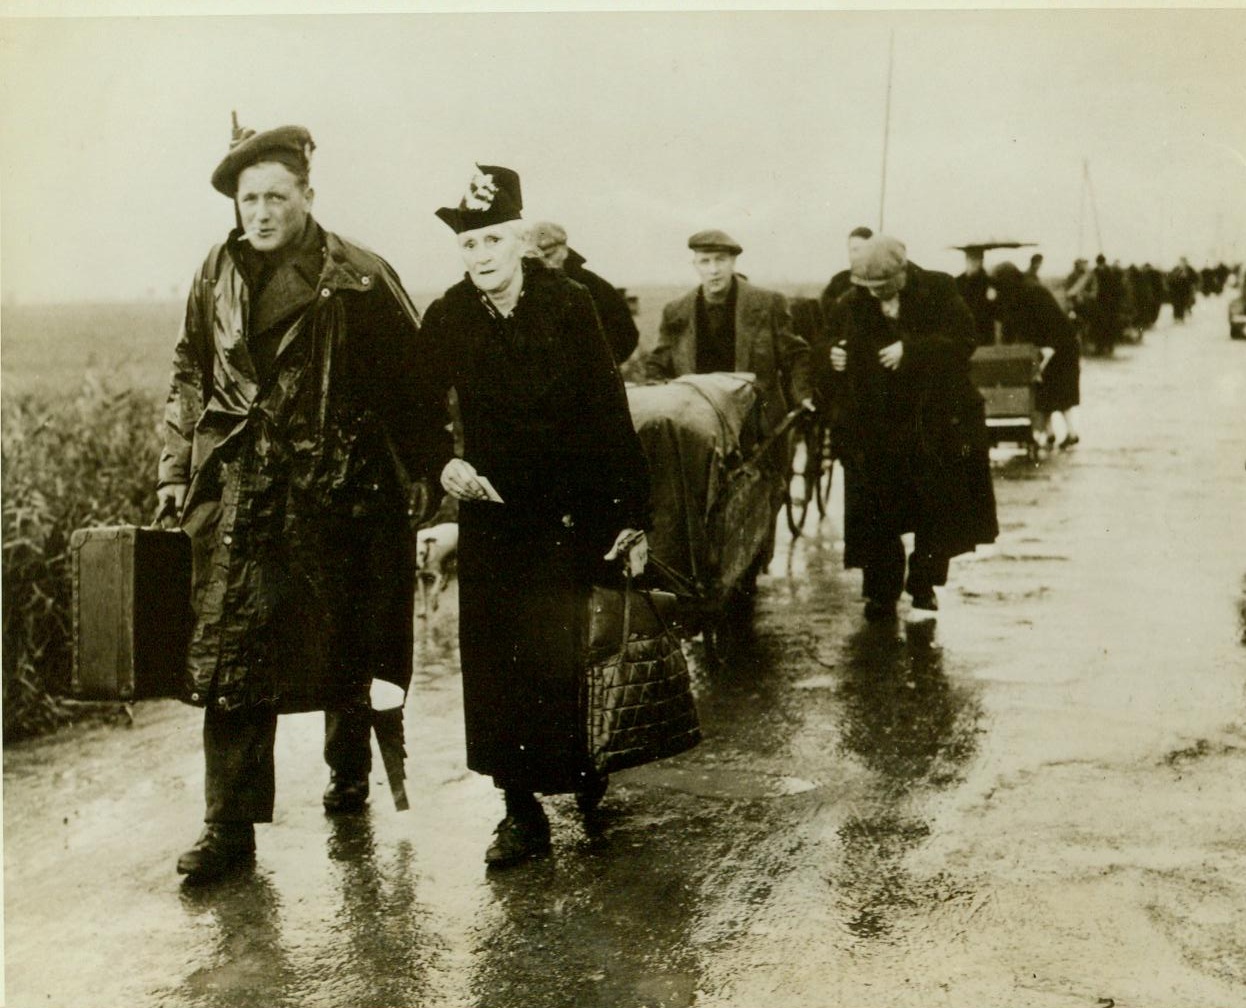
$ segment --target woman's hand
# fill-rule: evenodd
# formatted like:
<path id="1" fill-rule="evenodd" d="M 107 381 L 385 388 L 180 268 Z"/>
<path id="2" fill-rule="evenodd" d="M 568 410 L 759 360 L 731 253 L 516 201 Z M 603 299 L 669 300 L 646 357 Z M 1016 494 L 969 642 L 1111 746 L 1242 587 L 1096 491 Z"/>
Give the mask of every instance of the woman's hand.
<path id="1" fill-rule="evenodd" d="M 485 500 L 489 498 L 488 487 L 471 464 L 460 458 L 454 458 L 444 466 L 440 478 L 441 486 L 449 495 L 461 501 Z"/>
<path id="2" fill-rule="evenodd" d="M 610 562 L 626 552 L 627 571 L 633 576 L 638 576 L 644 571 L 648 558 L 648 547 L 646 534 L 642 531 L 628 528 L 621 531 L 616 538 L 615 542 L 603 559 Z"/>
<path id="3" fill-rule="evenodd" d="M 847 351 L 842 342 L 833 346 L 830 351 L 830 361 L 834 371 L 839 372 L 846 370 L 848 358 Z"/>

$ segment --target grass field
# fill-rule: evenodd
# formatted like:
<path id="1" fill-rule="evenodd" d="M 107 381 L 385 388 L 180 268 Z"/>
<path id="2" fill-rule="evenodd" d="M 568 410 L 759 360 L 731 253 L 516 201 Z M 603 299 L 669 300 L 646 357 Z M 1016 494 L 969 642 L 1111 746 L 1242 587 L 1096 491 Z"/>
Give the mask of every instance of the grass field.
<path id="1" fill-rule="evenodd" d="M 77 388 L 89 371 L 107 375 L 113 386 L 163 394 L 184 305 L 182 301 L 152 301 L 148 302 L 5 306 L 0 309 L 0 393 L 7 395 Z M 637 320 L 643 348 L 649 345 L 657 333 L 663 304 L 693 287 L 691 280 L 688 285 L 637 287 L 628 290 L 639 298 Z M 816 297 L 819 288 L 816 284 L 780 286 L 784 294 Z M 412 295 L 422 311 L 436 295 L 432 292 Z"/>

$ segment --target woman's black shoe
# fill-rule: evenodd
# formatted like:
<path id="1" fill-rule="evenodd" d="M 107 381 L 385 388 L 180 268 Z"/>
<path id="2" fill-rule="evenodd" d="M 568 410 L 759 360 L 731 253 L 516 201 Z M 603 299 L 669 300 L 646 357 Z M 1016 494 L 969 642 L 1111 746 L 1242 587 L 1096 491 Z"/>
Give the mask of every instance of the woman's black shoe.
<path id="1" fill-rule="evenodd" d="M 541 818 L 521 819 L 508 815 L 499 824 L 495 830 L 495 839 L 486 852 L 485 861 L 490 867 L 503 867 L 517 864 L 529 859 L 547 854 L 551 848 L 550 825 L 542 813 Z"/>
<path id="2" fill-rule="evenodd" d="M 1080 439 L 1078 435 L 1074 434 L 1066 437 L 1060 444 L 1060 449 L 1065 450 L 1075 447 L 1079 443 Z"/>

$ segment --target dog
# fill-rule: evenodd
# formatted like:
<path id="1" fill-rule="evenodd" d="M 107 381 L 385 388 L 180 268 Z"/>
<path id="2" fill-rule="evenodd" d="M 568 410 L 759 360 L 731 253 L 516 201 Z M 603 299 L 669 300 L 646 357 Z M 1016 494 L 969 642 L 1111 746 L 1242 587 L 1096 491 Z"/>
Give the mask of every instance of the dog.
<path id="1" fill-rule="evenodd" d="M 419 530 L 416 539 L 416 575 L 420 598 L 420 617 L 425 618 L 438 610 L 440 593 L 444 592 L 456 570 L 458 538 L 458 523 L 446 522 Z"/>

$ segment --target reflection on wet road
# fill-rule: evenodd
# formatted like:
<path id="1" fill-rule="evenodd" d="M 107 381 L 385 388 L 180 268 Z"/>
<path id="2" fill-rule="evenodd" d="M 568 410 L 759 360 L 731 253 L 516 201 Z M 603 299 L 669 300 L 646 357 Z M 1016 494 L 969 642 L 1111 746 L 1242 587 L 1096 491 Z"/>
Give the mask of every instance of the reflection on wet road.
<path id="1" fill-rule="evenodd" d="M 934 643 L 935 622 L 910 623 L 902 639 L 887 626 L 869 625 L 849 638 L 841 692 L 843 745 L 873 773 L 872 793 L 857 803 L 852 816 L 840 827 L 841 852 L 828 868 L 828 877 L 836 879 L 849 930 L 862 939 L 886 939 L 896 912 L 921 909 L 926 899 L 905 870 L 905 855 L 929 836 L 931 828 L 924 815 L 923 798 L 928 791 L 954 785 L 965 762 L 973 755 L 980 711 L 969 686 L 952 686 L 944 674 L 942 649 Z"/>

